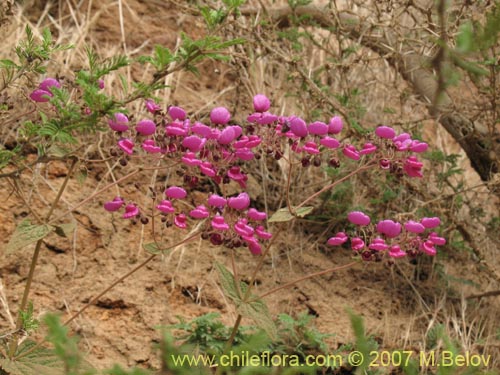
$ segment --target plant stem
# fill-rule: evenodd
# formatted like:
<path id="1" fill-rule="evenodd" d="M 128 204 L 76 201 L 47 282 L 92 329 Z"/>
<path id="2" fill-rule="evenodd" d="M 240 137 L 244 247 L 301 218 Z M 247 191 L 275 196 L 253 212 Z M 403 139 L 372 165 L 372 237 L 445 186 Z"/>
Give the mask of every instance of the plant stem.
<path id="1" fill-rule="evenodd" d="M 43 241 L 43 239 L 39 239 L 36 243 L 35 249 L 33 254 L 27 279 L 17 317 L 16 328 L 18 331 L 22 329 L 23 322 L 21 313 L 25 311 L 28 301 L 30 290 L 34 275 L 35 270 Z M 78 160 L 73 157 L 72 163 L 64 180 L 45 218 L 45 222 L 48 222 L 62 195 L 66 187 L 73 170 Z M 11 358 L 15 355 L 18 345 L 16 338 L 14 336 L 9 349 L 9 357 Z"/>

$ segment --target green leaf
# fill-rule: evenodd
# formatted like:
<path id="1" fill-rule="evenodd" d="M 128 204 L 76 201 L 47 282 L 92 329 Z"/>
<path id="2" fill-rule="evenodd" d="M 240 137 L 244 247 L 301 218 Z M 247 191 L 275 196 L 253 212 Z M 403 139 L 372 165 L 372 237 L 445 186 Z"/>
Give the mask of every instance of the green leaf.
<path id="1" fill-rule="evenodd" d="M 237 303 L 241 303 L 242 301 L 240 294 L 236 285 L 236 281 L 232 273 L 223 265 L 217 262 L 216 267 L 221 283 L 225 295 Z M 240 289 L 242 293 L 246 292 L 247 287 L 245 283 L 240 283 Z"/>
<path id="2" fill-rule="evenodd" d="M 468 21 L 460 27 L 459 34 L 458 34 L 456 42 L 457 48 L 460 52 L 468 52 L 472 50 L 473 46 L 473 42 L 474 36 L 473 32 L 472 23 Z"/>
<path id="3" fill-rule="evenodd" d="M 18 67 L 12 60 L 6 59 L 0 59 L 0 68 L 18 68 Z"/>
<path id="4" fill-rule="evenodd" d="M 74 231 L 76 227 L 76 226 L 75 222 L 69 222 L 71 223 L 67 223 L 56 225 L 55 228 L 55 233 L 60 236 L 66 238 L 70 236 Z"/>
<path id="5" fill-rule="evenodd" d="M 59 359 L 53 351 L 43 347 L 39 347 L 33 351 L 23 356 L 17 360 L 12 360 L 8 358 L 0 358 L 0 368 L 9 375 L 65 375 L 64 366 L 63 362 Z M 31 340 L 27 340 L 20 345 L 16 354 L 16 358 L 25 353 L 37 344 Z"/>
<path id="6" fill-rule="evenodd" d="M 29 220 L 23 220 L 18 226 L 14 232 L 6 248 L 7 254 L 11 253 L 24 247 L 45 237 L 55 229 L 53 226 L 47 224 L 39 225 L 32 225 Z"/>
<path id="7" fill-rule="evenodd" d="M 314 208 L 315 207 L 309 206 L 305 206 L 307 207 L 301 207 L 297 209 L 293 208 L 295 212 L 295 215 L 291 213 L 287 207 L 280 209 L 274 213 L 268 221 L 269 222 L 286 222 L 291 220 L 297 217 L 302 218 L 311 213 Z"/>
<path id="8" fill-rule="evenodd" d="M 152 254 L 165 254 L 170 250 L 166 249 L 164 250 L 159 248 L 157 244 L 153 242 L 153 243 L 144 244 L 143 247 L 145 250 Z"/>
<path id="9" fill-rule="evenodd" d="M 237 310 L 243 317 L 247 317 L 253 320 L 256 326 L 264 330 L 273 341 L 277 338 L 277 329 L 266 304 L 260 299 L 250 302 L 243 302 L 238 306 Z"/>

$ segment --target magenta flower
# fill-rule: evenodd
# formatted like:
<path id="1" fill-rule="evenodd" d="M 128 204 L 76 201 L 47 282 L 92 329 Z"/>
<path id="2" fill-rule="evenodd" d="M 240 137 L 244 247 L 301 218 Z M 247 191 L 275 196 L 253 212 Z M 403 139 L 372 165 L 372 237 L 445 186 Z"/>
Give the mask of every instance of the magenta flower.
<path id="1" fill-rule="evenodd" d="M 309 154 L 311 154 L 316 155 L 314 154 L 319 154 L 320 152 L 317 145 L 312 141 L 307 141 L 301 149 Z"/>
<path id="2" fill-rule="evenodd" d="M 249 250 L 250 250 L 253 255 L 261 255 L 262 251 L 262 249 L 257 239 L 253 238 L 248 238 L 244 240 L 247 242 Z"/>
<path id="3" fill-rule="evenodd" d="M 253 106 L 255 111 L 258 112 L 264 112 L 270 109 L 270 101 L 265 95 L 261 94 L 258 94 L 253 97 Z"/>
<path id="4" fill-rule="evenodd" d="M 129 120 L 127 116 L 122 113 L 118 113 L 120 112 L 114 114 L 114 120 L 109 118 L 108 123 L 111 129 L 118 132 L 124 132 L 128 130 L 128 124 Z"/>
<path id="5" fill-rule="evenodd" d="M 399 245 L 392 245 L 389 250 L 389 256 L 393 258 L 401 258 L 405 256 L 406 256 L 406 252 L 402 251 Z"/>
<path id="6" fill-rule="evenodd" d="M 434 232 L 433 232 L 429 234 L 428 240 L 432 242 L 435 245 L 441 246 L 446 244 L 446 239 L 442 237 L 438 236 L 438 234 Z"/>
<path id="7" fill-rule="evenodd" d="M 189 166 L 198 166 L 202 164 L 201 160 L 197 159 L 195 154 L 192 152 L 187 152 L 182 156 L 181 160 L 183 163 Z"/>
<path id="8" fill-rule="evenodd" d="M 417 140 L 413 140 L 410 145 L 409 148 L 412 152 L 419 153 L 425 152 L 428 148 L 428 144 L 424 142 L 421 142 Z"/>
<path id="9" fill-rule="evenodd" d="M 416 233 L 422 233 L 424 232 L 426 228 L 421 223 L 413 221 L 414 220 L 410 220 L 404 224 L 405 230 L 409 232 Z"/>
<path id="10" fill-rule="evenodd" d="M 233 180 L 238 181 L 244 180 L 247 178 L 246 175 L 241 172 L 240 167 L 236 166 L 234 166 L 230 168 L 227 173 L 227 176 Z"/>
<path id="11" fill-rule="evenodd" d="M 435 248 L 434 249 L 434 244 L 432 241 L 429 240 L 422 242 L 419 249 L 428 255 L 432 256 L 436 255 L 437 252 Z"/>
<path id="12" fill-rule="evenodd" d="M 207 208 L 203 205 L 198 205 L 194 210 L 190 211 L 190 216 L 196 219 L 203 219 L 208 217 L 209 216 L 209 212 Z"/>
<path id="13" fill-rule="evenodd" d="M 171 118 L 175 121 L 177 120 L 184 121 L 186 117 L 186 113 L 185 110 L 179 107 L 175 106 L 171 106 L 170 108 L 169 106 L 168 112 Z"/>
<path id="14" fill-rule="evenodd" d="M 125 138 L 118 141 L 118 146 L 126 153 L 130 155 L 133 154 L 133 150 L 134 144 L 132 140 Z"/>
<path id="15" fill-rule="evenodd" d="M 362 212 L 360 211 L 353 211 L 349 213 L 347 217 L 350 222 L 356 225 L 365 226 L 369 224 L 370 222 L 370 217 Z"/>
<path id="16" fill-rule="evenodd" d="M 136 128 L 137 132 L 143 135 L 151 135 L 155 133 L 156 129 L 156 125 L 153 121 L 148 119 L 144 119 L 137 123 Z"/>
<path id="17" fill-rule="evenodd" d="M 162 147 L 156 146 L 155 141 L 151 139 L 146 139 L 142 144 L 142 149 L 148 153 L 159 153 L 161 152 L 161 148 Z"/>
<path id="18" fill-rule="evenodd" d="M 381 138 L 389 139 L 393 139 L 396 135 L 396 134 L 393 128 L 386 126 L 378 126 L 375 131 L 375 134 Z"/>
<path id="19" fill-rule="evenodd" d="M 310 124 L 309 123 L 308 130 L 309 134 L 318 135 L 325 135 L 327 134 L 329 129 L 328 125 L 322 122 L 318 121 L 317 121 Z"/>
<path id="20" fill-rule="evenodd" d="M 331 134 L 337 134 L 341 132 L 343 128 L 343 123 L 342 118 L 338 116 L 335 116 L 331 118 L 328 125 L 328 133 Z"/>
<path id="21" fill-rule="evenodd" d="M 430 229 L 434 228 L 440 225 L 441 223 L 440 218 L 438 217 L 425 217 L 421 219 L 421 223 L 425 228 Z"/>
<path id="22" fill-rule="evenodd" d="M 215 177 L 217 173 L 215 169 L 211 163 L 209 162 L 202 162 L 200 166 L 200 169 L 201 173 L 209 177 Z"/>
<path id="23" fill-rule="evenodd" d="M 260 117 L 256 119 L 256 122 L 261 125 L 266 125 L 271 124 L 278 120 L 278 116 L 268 112 L 262 112 L 264 113 L 260 114 Z"/>
<path id="24" fill-rule="evenodd" d="M 299 117 L 292 117 L 290 120 L 290 128 L 294 135 L 295 135 L 302 138 L 307 136 L 308 134 L 307 126 L 305 121 Z"/>
<path id="25" fill-rule="evenodd" d="M 388 246 L 382 238 L 376 237 L 378 238 L 373 239 L 372 242 L 368 245 L 369 249 L 379 251 L 387 250 Z"/>
<path id="26" fill-rule="evenodd" d="M 350 145 L 346 145 L 343 150 L 343 154 L 347 157 L 353 160 L 358 160 L 360 159 L 360 155 L 359 153 L 354 146 Z"/>
<path id="27" fill-rule="evenodd" d="M 61 88 L 61 85 L 57 79 L 48 77 L 50 78 L 48 78 L 44 79 L 39 85 L 39 87 L 40 89 L 45 91 L 50 92 L 52 87 L 55 87 L 59 89 Z"/>
<path id="28" fill-rule="evenodd" d="M 125 208 L 125 213 L 123 214 L 123 218 L 126 219 L 132 218 L 138 216 L 139 214 L 139 209 L 136 205 L 132 204 L 128 204 Z"/>
<path id="29" fill-rule="evenodd" d="M 223 207 L 227 204 L 227 200 L 224 198 L 216 194 L 212 194 L 208 199 L 207 201 L 208 205 L 212 206 L 213 207 Z"/>
<path id="30" fill-rule="evenodd" d="M 267 218 L 267 214 L 265 212 L 261 212 L 257 210 L 254 208 L 250 208 L 247 213 L 248 218 L 252 219 L 250 220 L 260 221 L 264 220 Z"/>
<path id="31" fill-rule="evenodd" d="M 185 214 L 182 213 L 177 215 L 174 218 L 174 224 L 179 228 L 183 229 L 187 228 L 187 218 Z"/>
<path id="32" fill-rule="evenodd" d="M 260 225 L 255 228 L 255 234 L 260 238 L 266 240 L 268 240 L 272 238 L 272 234 L 266 231 L 264 227 L 261 225 Z"/>
<path id="33" fill-rule="evenodd" d="M 175 211 L 175 209 L 172 204 L 169 200 L 162 200 L 159 205 L 156 206 L 157 209 L 163 213 L 167 214 L 174 213 Z"/>
<path id="34" fill-rule="evenodd" d="M 156 103 L 152 100 L 151 99 L 147 99 L 145 102 L 145 104 L 147 111 L 153 114 L 157 113 L 156 112 L 161 110 L 161 106 Z"/>
<path id="35" fill-rule="evenodd" d="M 186 190 L 180 187 L 176 186 L 172 186 L 168 188 L 167 188 L 165 192 L 165 193 L 168 198 L 175 199 L 182 199 L 186 197 L 188 195 L 187 194 Z"/>
<path id="36" fill-rule="evenodd" d="M 416 156 L 411 156 L 406 159 L 404 163 L 403 168 L 407 175 L 411 177 L 423 177 L 421 170 L 423 166 L 423 163 L 419 162 Z"/>
<path id="37" fill-rule="evenodd" d="M 246 144 L 247 149 L 248 148 L 252 148 L 256 147 L 262 143 L 262 139 L 257 135 L 250 135 Z"/>
<path id="38" fill-rule="evenodd" d="M 377 149 L 377 146 L 373 145 L 374 144 L 367 142 L 369 143 L 365 143 L 362 150 L 359 151 L 359 154 L 366 155 L 374 153 Z"/>
<path id="39" fill-rule="evenodd" d="M 231 143 L 236 137 L 237 137 L 233 128 L 234 127 L 229 126 L 224 129 L 223 129 L 218 138 L 218 143 L 224 145 Z"/>
<path id="40" fill-rule="evenodd" d="M 240 148 L 235 151 L 235 156 L 242 160 L 247 161 L 252 160 L 255 156 L 254 154 L 250 149 L 246 148 Z"/>
<path id="41" fill-rule="evenodd" d="M 114 201 L 109 201 L 104 204 L 104 209 L 109 212 L 113 212 L 118 210 L 123 206 L 125 202 L 124 201 L 121 197 L 116 197 L 112 200 Z"/>
<path id="42" fill-rule="evenodd" d="M 105 83 L 103 79 L 99 79 L 97 83 L 98 83 L 99 90 L 100 88 L 101 90 L 104 89 L 105 85 Z"/>
<path id="43" fill-rule="evenodd" d="M 335 236 L 330 238 L 327 242 L 328 245 L 334 246 L 338 246 L 344 244 L 348 239 L 347 235 L 343 232 L 340 232 L 335 235 Z"/>
<path id="44" fill-rule="evenodd" d="M 352 250 L 357 251 L 361 250 L 365 247 L 365 243 L 364 242 L 361 238 L 357 237 L 353 237 L 351 241 L 351 246 Z"/>
<path id="45" fill-rule="evenodd" d="M 401 133 L 400 135 L 396 136 L 393 138 L 393 142 L 403 142 L 407 140 L 411 140 L 411 138 L 410 134 L 406 133 Z"/>
<path id="46" fill-rule="evenodd" d="M 387 159 L 381 159 L 379 163 L 380 168 L 386 170 L 390 169 L 391 165 L 391 161 Z"/>
<path id="47" fill-rule="evenodd" d="M 194 133 L 203 137 L 208 137 L 211 133 L 211 128 L 199 122 L 197 122 L 191 127 L 191 131 Z"/>
<path id="48" fill-rule="evenodd" d="M 211 224 L 212 228 L 219 231 L 225 231 L 229 229 L 229 226 L 225 221 L 224 217 L 220 215 L 217 215 L 212 219 Z"/>
<path id="49" fill-rule="evenodd" d="M 249 195 L 245 192 L 242 193 L 241 193 L 236 197 L 232 197 L 227 199 L 227 202 L 228 206 L 234 209 L 239 210 L 245 210 L 250 204 L 250 199 Z"/>
<path id="50" fill-rule="evenodd" d="M 217 124 L 224 125 L 228 123 L 231 117 L 230 113 L 227 108 L 223 107 L 215 107 L 210 113 L 210 119 L 212 123 Z"/>
<path id="51" fill-rule="evenodd" d="M 339 147 L 340 146 L 340 142 L 336 139 L 328 136 L 326 136 L 320 140 L 320 144 L 326 147 L 331 149 L 335 149 Z"/>
<path id="52" fill-rule="evenodd" d="M 247 220 L 245 219 L 239 219 L 235 225 L 234 224 L 234 229 L 236 233 L 242 237 L 251 237 L 254 233 L 254 229 L 250 226 L 247 224 Z"/>
<path id="53" fill-rule="evenodd" d="M 195 152 L 199 151 L 203 147 L 206 142 L 205 138 L 202 139 L 195 135 L 191 135 L 183 139 L 182 144 L 182 145 L 190 150 L 190 151 Z"/>
<path id="54" fill-rule="evenodd" d="M 30 97 L 33 101 L 41 103 L 42 102 L 48 102 L 53 95 L 50 91 L 48 91 L 40 89 L 35 89 L 30 95 Z"/>
<path id="55" fill-rule="evenodd" d="M 383 220 L 378 223 L 376 227 L 377 232 L 378 232 L 385 235 L 386 237 L 391 238 L 397 237 L 401 232 L 401 224 L 397 222 L 395 222 L 391 220 Z"/>

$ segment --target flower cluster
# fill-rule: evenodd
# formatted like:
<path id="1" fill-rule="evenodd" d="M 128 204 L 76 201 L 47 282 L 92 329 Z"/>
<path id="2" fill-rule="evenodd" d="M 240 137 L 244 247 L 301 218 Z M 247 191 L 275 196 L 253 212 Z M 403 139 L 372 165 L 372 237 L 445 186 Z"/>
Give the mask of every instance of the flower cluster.
<path id="1" fill-rule="evenodd" d="M 215 194 L 210 195 L 205 204 L 199 205 L 187 212 L 179 208 L 176 202 L 187 197 L 186 190 L 178 186 L 171 186 L 165 190 L 165 197 L 156 206 L 156 214 L 160 216 L 163 223 L 168 227 L 173 225 L 181 229 L 187 228 L 187 220 L 188 216 L 195 220 L 207 219 L 202 230 L 202 238 L 208 239 L 215 245 L 225 245 L 230 248 L 235 248 L 246 246 L 255 255 L 261 254 L 262 248 L 260 242 L 264 240 L 269 240 L 272 236 L 260 222 L 267 220 L 267 213 L 258 211 L 254 208 L 250 208 L 250 196 L 244 192 L 234 197 L 225 198 Z M 133 203 L 127 203 L 120 197 L 116 197 L 111 201 L 104 203 L 105 210 L 112 212 L 119 211 L 124 207 L 123 219 L 139 218 L 146 225 L 148 218 L 142 215 L 138 206 Z"/>
<path id="2" fill-rule="evenodd" d="M 413 258 L 421 254 L 426 254 L 432 256 L 436 255 L 437 250 L 435 246 L 440 246 L 446 244 L 445 238 L 439 236 L 433 229 L 439 226 L 441 222 L 438 217 L 425 217 L 418 221 L 409 220 L 403 224 L 389 219 L 379 221 L 376 225 L 371 224 L 371 220 L 369 216 L 360 211 L 353 211 L 348 214 L 348 220 L 359 228 L 350 237 L 345 233 L 341 231 L 327 241 L 328 245 L 335 246 L 344 245 L 350 238 L 350 245 L 353 252 L 360 255 L 363 260 L 367 261 L 376 260 L 381 261 L 386 255 L 390 258 L 401 258 L 406 256 Z"/>
<path id="3" fill-rule="evenodd" d="M 61 84 L 57 79 L 53 78 L 46 78 L 39 84 L 38 88 L 33 91 L 30 95 L 31 99 L 36 102 L 48 102 L 53 95 L 52 90 L 54 87 L 60 90 Z"/>

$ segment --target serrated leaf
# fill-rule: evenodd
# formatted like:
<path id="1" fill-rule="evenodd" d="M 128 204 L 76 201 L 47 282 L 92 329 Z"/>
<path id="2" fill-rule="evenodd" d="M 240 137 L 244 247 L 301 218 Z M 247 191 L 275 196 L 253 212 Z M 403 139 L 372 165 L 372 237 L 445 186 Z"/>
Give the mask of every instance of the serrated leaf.
<path id="1" fill-rule="evenodd" d="M 295 213 L 295 215 L 292 214 L 287 207 L 280 209 L 274 213 L 268 221 L 269 222 L 286 222 L 298 217 L 302 218 L 311 213 L 314 208 L 315 207 L 309 206 L 305 206 L 307 207 L 301 207 L 297 209 L 294 209 Z"/>
<path id="2" fill-rule="evenodd" d="M 75 222 L 69 222 L 71 223 L 66 223 L 58 225 L 55 226 L 55 233 L 60 236 L 66 238 L 70 236 L 73 232 L 75 230 L 76 226 Z"/>
<path id="3" fill-rule="evenodd" d="M 159 248 L 157 244 L 153 242 L 153 243 L 144 244 L 143 247 L 145 250 L 152 254 L 165 254 L 170 250 L 166 249 L 164 250 Z"/>
<path id="4" fill-rule="evenodd" d="M 243 316 L 252 319 L 256 326 L 264 330 L 272 340 L 275 340 L 277 336 L 277 329 L 265 302 L 259 299 L 248 303 L 243 301 L 238 307 L 238 312 Z"/>
<path id="5" fill-rule="evenodd" d="M 7 255 L 8 254 L 20 249 L 45 237 L 55 229 L 53 226 L 47 224 L 39 225 L 32 225 L 29 220 L 23 220 L 18 226 L 14 232 L 6 248 Z"/>
<path id="6" fill-rule="evenodd" d="M 23 356 L 17 360 L 12 360 L 8 358 L 0 358 L 0 368 L 8 374 L 11 375 L 65 375 L 64 363 L 57 357 L 53 351 L 43 347 L 39 347 L 33 351 Z M 18 357 L 32 348 L 37 344 L 33 341 L 27 340 L 21 344 L 15 356 Z"/>

